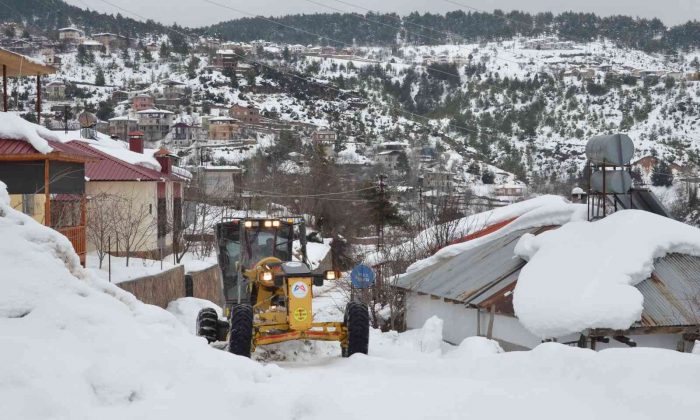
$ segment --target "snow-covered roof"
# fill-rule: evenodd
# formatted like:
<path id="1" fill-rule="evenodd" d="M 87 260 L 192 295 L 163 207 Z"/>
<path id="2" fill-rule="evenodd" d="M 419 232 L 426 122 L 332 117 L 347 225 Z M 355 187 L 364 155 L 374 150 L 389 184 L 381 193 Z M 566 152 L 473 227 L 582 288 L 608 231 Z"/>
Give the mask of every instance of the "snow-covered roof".
<path id="1" fill-rule="evenodd" d="M 191 180 L 193 177 L 192 173 L 185 169 L 177 166 L 172 166 L 172 173 L 177 176 L 186 180 Z"/>
<path id="2" fill-rule="evenodd" d="M 655 260 L 673 252 L 700 257 L 700 229 L 641 210 L 622 210 L 596 222 L 580 221 L 564 224 L 561 228 L 535 236 L 526 233 L 515 246 L 515 254 L 528 262 L 521 272 L 513 296 L 514 310 L 520 321 L 528 330 L 541 337 L 555 337 L 592 328 L 627 329 L 642 316 L 644 298 L 635 285 L 649 277 L 654 269 Z"/>
<path id="3" fill-rule="evenodd" d="M 126 142 L 114 142 L 110 146 L 100 144 L 92 143 L 91 146 L 104 153 L 131 164 L 137 165 L 158 171 L 161 171 L 161 166 L 155 158 L 153 152 L 148 153 L 145 149 L 143 154 L 129 150 Z"/>
<path id="4" fill-rule="evenodd" d="M 138 111 L 137 114 L 174 114 L 173 112 L 165 110 L 157 109 L 148 109 L 146 110 Z"/>
<path id="5" fill-rule="evenodd" d="M 20 140 L 28 142 L 39 152 L 45 154 L 49 153 L 53 150 L 46 140 L 60 141 L 59 136 L 42 126 L 30 122 L 14 114 L 7 112 L 2 112 L 0 115 L 0 138 L 11 140 Z"/>
<path id="6" fill-rule="evenodd" d="M 136 121 L 136 119 L 129 116 L 119 116 L 111 118 L 107 121 Z"/>

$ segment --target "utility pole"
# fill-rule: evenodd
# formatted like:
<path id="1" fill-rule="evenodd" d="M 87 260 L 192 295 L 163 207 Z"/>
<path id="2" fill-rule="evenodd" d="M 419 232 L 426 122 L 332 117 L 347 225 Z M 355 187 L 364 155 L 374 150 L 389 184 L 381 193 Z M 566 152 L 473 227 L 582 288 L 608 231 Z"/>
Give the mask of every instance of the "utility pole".
<path id="1" fill-rule="evenodd" d="M 423 184 L 424 178 L 421 174 L 418 178 L 419 200 L 418 218 L 418 222 L 419 230 L 423 230 Z"/>
<path id="2" fill-rule="evenodd" d="M 386 204 L 385 189 L 385 185 L 384 181 L 387 177 L 383 173 L 379 175 L 380 209 L 379 208 L 380 213 L 377 226 L 377 253 L 381 253 L 384 248 L 384 232 Z M 379 297 L 378 292 L 382 289 L 383 277 L 383 269 L 380 263 L 377 268 L 376 288 L 374 286 L 375 300 Z"/>

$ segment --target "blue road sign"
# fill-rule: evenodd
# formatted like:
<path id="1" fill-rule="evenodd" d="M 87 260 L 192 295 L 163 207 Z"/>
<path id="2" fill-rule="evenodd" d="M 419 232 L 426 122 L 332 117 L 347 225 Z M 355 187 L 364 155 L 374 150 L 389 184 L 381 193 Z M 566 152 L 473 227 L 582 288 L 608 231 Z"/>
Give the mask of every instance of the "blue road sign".
<path id="1" fill-rule="evenodd" d="M 351 272 L 351 280 L 353 287 L 362 289 L 363 288 L 367 288 L 373 286 L 375 281 L 375 274 L 371 267 L 363 264 L 358 264 L 360 265 L 355 266 Z"/>

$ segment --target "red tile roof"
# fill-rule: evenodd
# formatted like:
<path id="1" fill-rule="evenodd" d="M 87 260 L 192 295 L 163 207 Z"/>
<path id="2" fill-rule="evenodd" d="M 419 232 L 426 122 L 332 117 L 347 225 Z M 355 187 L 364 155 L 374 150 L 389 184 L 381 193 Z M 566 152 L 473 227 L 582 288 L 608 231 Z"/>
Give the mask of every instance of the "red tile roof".
<path id="1" fill-rule="evenodd" d="M 43 154 L 38 151 L 27 141 L 14 139 L 0 139 L 0 155 L 26 155 Z M 63 143 L 49 140 L 48 142 L 49 146 L 53 148 L 54 152 L 58 152 L 64 155 L 76 157 L 84 157 L 84 153 L 80 150 L 67 143 Z"/>
<path id="2" fill-rule="evenodd" d="M 86 159 L 85 168 L 85 175 L 88 180 L 93 181 L 180 181 L 182 180 L 174 174 L 164 174 L 158 171 L 126 162 L 99 150 L 82 141 L 74 140 L 66 143 L 52 141 L 48 141 L 49 145 L 56 151 L 64 155 Z M 0 155 L 29 155 L 40 154 L 30 143 L 22 140 L 0 139 Z"/>
<path id="3" fill-rule="evenodd" d="M 160 172 L 142 166 L 131 164 L 94 148 L 83 142 L 75 140 L 65 144 L 80 149 L 86 155 L 90 156 L 93 160 L 86 163 L 86 177 L 91 181 L 156 181 L 179 180 L 170 175 L 163 174 Z"/>

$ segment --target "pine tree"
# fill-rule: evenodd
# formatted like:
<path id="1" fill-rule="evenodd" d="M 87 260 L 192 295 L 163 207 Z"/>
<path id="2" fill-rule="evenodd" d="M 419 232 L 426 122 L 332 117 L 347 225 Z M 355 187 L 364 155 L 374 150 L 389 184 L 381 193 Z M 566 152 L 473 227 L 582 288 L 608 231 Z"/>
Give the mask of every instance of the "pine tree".
<path id="1" fill-rule="evenodd" d="M 655 165 L 652 170 L 651 179 L 652 185 L 657 186 L 665 186 L 667 187 L 672 185 L 674 177 L 672 171 L 670 167 L 666 162 L 659 159 Z"/>
<path id="2" fill-rule="evenodd" d="M 95 81 L 95 85 L 100 86 L 104 86 L 105 84 L 105 76 L 103 71 L 101 67 L 98 67 L 96 73 Z"/>

